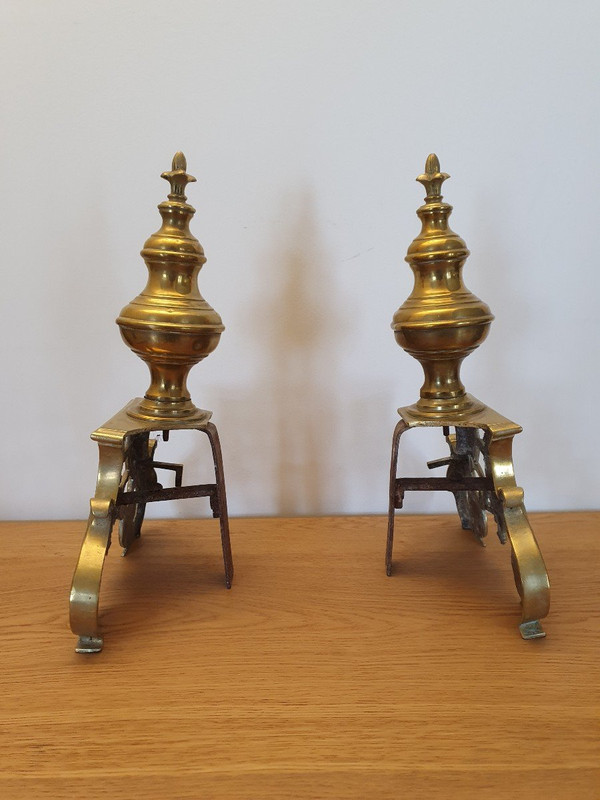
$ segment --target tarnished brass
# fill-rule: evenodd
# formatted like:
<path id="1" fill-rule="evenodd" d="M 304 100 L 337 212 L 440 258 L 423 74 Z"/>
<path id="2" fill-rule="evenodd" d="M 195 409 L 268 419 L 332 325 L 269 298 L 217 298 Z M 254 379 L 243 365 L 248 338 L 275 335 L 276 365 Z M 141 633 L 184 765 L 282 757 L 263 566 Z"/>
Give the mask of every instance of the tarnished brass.
<path id="1" fill-rule="evenodd" d="M 425 379 L 417 404 L 398 409 L 401 419 L 394 432 L 392 447 L 386 564 L 387 575 L 391 575 L 395 509 L 402 507 L 405 491 L 443 490 L 453 492 L 463 529 L 471 529 L 482 544 L 487 532 L 487 511 L 494 516 L 500 542 L 510 541 L 513 571 L 522 606 L 521 635 L 526 639 L 544 637 L 540 621 L 549 611 L 549 583 L 543 559 L 527 517 L 523 501 L 524 491 L 516 484 L 512 459 L 512 438 L 523 430 L 467 393 L 460 379 L 460 364 L 486 337 L 493 317 L 488 306 L 466 289 L 462 280 L 462 269 L 469 252 L 464 241 L 450 229 L 448 222 L 452 207 L 443 201 L 440 188 L 449 175 L 441 172 L 437 155 L 428 156 L 424 173 L 416 179 L 426 187 L 425 203 L 417 211 L 423 229 L 410 246 L 406 258 L 414 273 L 415 281 L 412 293 L 394 315 L 392 325 L 397 342 L 423 365 Z M 442 427 L 451 456 L 428 463 L 429 468 L 448 466 L 446 478 L 397 478 L 397 466 L 400 438 L 407 429 L 424 426 Z"/>
<path id="2" fill-rule="evenodd" d="M 123 309 L 117 321 L 124 340 L 150 367 L 151 383 L 145 397 L 135 399 L 91 435 L 99 446 L 99 468 L 95 495 L 90 502 L 90 516 L 73 579 L 70 600 L 70 628 L 78 636 L 77 653 L 100 652 L 103 643 L 98 620 L 100 581 L 114 523 L 119 520 L 119 540 L 125 556 L 135 540 L 140 537 L 146 504 L 154 501 L 207 496 L 213 513 L 220 521 L 226 585 L 230 588 L 233 575 L 224 474 L 217 428 L 210 422 L 211 412 L 199 409 L 192 403 L 186 384 L 191 367 L 215 349 L 224 328 L 219 316 L 201 296 L 197 284 L 198 272 L 206 260 L 201 246 L 189 231 L 189 222 L 194 213 L 184 193 L 186 184 L 196 179 L 187 174 L 185 156 L 178 152 L 173 159 L 172 170 L 161 175 L 171 183 L 168 200 L 158 206 L 163 222 L 160 230 L 148 239 L 141 253 L 148 267 L 149 275 L 145 290 Z M 171 430 L 198 430 L 209 436 L 215 471 L 215 484 L 182 486 L 183 466 L 154 460 L 158 440 L 150 438 L 151 432 L 162 431 L 165 442 Z M 165 469 L 175 472 L 175 487 L 163 488 L 157 479 L 156 469 Z"/>
<path id="3" fill-rule="evenodd" d="M 444 202 L 440 193 L 442 184 L 450 176 L 440 172 L 438 157 L 433 154 L 428 157 L 424 174 L 416 179 L 426 187 L 425 204 L 416 211 L 422 223 L 422 230 L 409 247 L 406 259 L 410 265 L 415 277 L 414 287 L 410 296 L 394 315 L 392 325 L 397 343 L 421 362 L 426 377 L 418 401 L 409 411 L 417 418 L 443 419 L 450 413 L 456 419 L 482 408 L 483 404 L 473 405 L 474 400 L 467 395 L 459 376 L 462 360 L 486 338 L 493 317 L 489 308 L 465 287 L 462 278 L 462 269 L 469 254 L 465 242 L 449 228 L 448 220 L 453 208 Z"/>

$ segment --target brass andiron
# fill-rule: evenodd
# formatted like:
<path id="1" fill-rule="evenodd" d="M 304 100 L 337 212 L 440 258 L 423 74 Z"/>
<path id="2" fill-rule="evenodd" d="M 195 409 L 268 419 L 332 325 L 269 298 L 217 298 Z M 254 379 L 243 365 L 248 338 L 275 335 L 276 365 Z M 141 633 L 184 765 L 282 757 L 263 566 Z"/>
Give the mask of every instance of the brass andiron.
<path id="1" fill-rule="evenodd" d="M 162 219 L 162 227 L 148 239 L 141 252 L 149 272 L 147 284 L 142 293 L 123 309 L 117 320 L 124 342 L 149 365 L 151 382 L 145 396 L 132 401 L 91 435 L 99 447 L 99 468 L 95 495 L 90 502 L 90 515 L 73 579 L 70 597 L 70 622 L 73 633 L 78 636 L 77 653 L 99 653 L 103 645 L 98 620 L 100 581 L 114 523 L 119 519 L 119 541 L 125 556 L 135 540 L 140 537 L 146 504 L 150 502 L 208 496 L 213 516 L 219 518 L 227 589 L 231 587 L 233 572 L 223 465 L 217 428 L 210 420 L 211 412 L 199 409 L 192 403 L 185 381 L 191 368 L 215 349 L 224 328 L 220 317 L 202 297 L 197 286 L 198 273 L 206 260 L 202 247 L 189 230 L 189 223 L 196 210 L 186 202 L 185 187 L 196 178 L 188 174 L 185 156 L 179 151 L 173 158 L 172 169 L 161 176 L 169 181 L 171 189 L 167 199 L 158 206 Z M 183 465 L 155 461 L 157 440 L 149 435 L 160 430 L 166 442 L 171 430 L 197 430 L 206 434 L 211 445 L 216 483 L 182 486 Z M 173 471 L 176 479 L 174 488 L 163 488 L 157 479 L 156 469 Z"/>
<path id="2" fill-rule="evenodd" d="M 464 241 L 447 224 L 453 207 L 443 201 L 440 188 L 449 175 L 441 172 L 437 156 L 433 154 L 426 160 L 425 173 L 416 178 L 426 189 L 425 203 L 417 211 L 423 229 L 409 247 L 406 259 L 414 273 L 415 281 L 412 293 L 394 315 L 392 325 L 397 343 L 423 365 L 425 380 L 416 404 L 398 409 L 400 419 L 393 434 L 390 482 L 386 570 L 391 576 L 395 510 L 401 508 L 405 491 L 441 490 L 453 493 L 463 530 L 471 530 L 482 544 L 487 533 L 487 511 L 493 515 L 501 543 L 510 542 L 512 567 L 522 606 L 521 636 L 526 640 L 546 636 L 539 621 L 548 614 L 550 597 L 548 577 L 542 556 L 528 520 L 523 500 L 524 491 L 516 484 L 512 459 L 512 439 L 523 429 L 467 393 L 460 379 L 460 367 L 463 359 L 485 340 L 493 317 L 489 308 L 466 288 L 462 279 L 462 269 L 469 252 Z M 400 438 L 406 430 L 424 426 L 441 427 L 450 451 L 449 457 L 428 462 L 429 469 L 447 466 L 446 478 L 397 478 L 397 467 Z"/>

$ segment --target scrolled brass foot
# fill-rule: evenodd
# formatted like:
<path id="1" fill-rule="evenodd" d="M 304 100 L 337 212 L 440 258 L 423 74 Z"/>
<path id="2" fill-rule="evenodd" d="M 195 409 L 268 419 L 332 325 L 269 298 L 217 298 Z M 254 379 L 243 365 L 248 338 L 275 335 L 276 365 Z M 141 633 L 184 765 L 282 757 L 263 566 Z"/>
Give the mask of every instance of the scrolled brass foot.
<path id="1" fill-rule="evenodd" d="M 99 652 L 102 648 L 102 638 L 99 632 L 98 613 L 100 586 L 105 557 L 111 542 L 111 534 L 115 519 L 115 505 L 118 494 L 124 460 L 121 440 L 111 445 L 99 444 L 99 468 L 95 495 L 90 502 L 91 510 L 77 565 L 74 573 L 70 596 L 70 624 L 72 632 L 79 637 L 76 652 L 83 653 Z"/>
<path id="2" fill-rule="evenodd" d="M 532 621 L 522 622 L 519 626 L 520 632 L 523 639 L 527 640 L 531 639 L 544 638 L 546 635 L 538 619 Z"/>
<path id="3" fill-rule="evenodd" d="M 511 549 L 511 561 L 517 590 L 521 599 L 522 609 L 521 634 L 524 639 L 539 638 L 545 636 L 539 621 L 548 615 L 550 603 L 550 586 L 544 561 L 526 513 L 523 489 L 516 485 L 512 456 L 512 436 L 489 441 L 489 464 L 496 494 L 500 502 L 500 510 Z"/>
<path id="4" fill-rule="evenodd" d="M 75 650 L 78 653 L 87 654 L 100 652 L 103 647 L 103 641 L 102 637 L 80 636 Z"/>

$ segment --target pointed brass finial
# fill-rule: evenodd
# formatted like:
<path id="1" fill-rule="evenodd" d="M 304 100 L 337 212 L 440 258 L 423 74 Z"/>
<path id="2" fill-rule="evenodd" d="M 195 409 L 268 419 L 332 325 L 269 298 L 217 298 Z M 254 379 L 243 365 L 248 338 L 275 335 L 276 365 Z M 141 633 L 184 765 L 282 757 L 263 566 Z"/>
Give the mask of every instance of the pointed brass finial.
<path id="1" fill-rule="evenodd" d="M 418 176 L 416 180 L 422 184 L 426 190 L 426 203 L 437 202 L 442 199 L 441 191 L 441 187 L 444 181 L 451 176 L 440 172 L 440 167 L 439 160 L 436 154 L 430 154 L 426 160 L 425 169 L 425 173 Z"/>
<path id="2" fill-rule="evenodd" d="M 190 182 L 195 182 L 196 178 L 186 173 L 187 167 L 186 158 L 182 152 L 178 151 L 173 158 L 171 171 L 161 173 L 161 177 L 169 181 L 171 188 L 171 192 L 168 196 L 169 200 L 185 202 L 187 198 L 185 194 L 185 187 Z"/>

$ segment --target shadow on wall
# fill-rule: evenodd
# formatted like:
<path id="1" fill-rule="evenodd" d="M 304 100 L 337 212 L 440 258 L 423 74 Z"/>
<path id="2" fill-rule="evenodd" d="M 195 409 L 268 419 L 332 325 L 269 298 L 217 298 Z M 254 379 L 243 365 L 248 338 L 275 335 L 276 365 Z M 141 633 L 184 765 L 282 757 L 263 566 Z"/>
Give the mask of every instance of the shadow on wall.
<path id="1" fill-rule="evenodd" d="M 488 336 L 478 349 L 465 360 L 461 372 L 467 390 L 500 413 L 510 417 L 517 414 L 522 403 L 514 397 L 531 389 L 526 386 L 527 371 L 522 368 L 517 350 L 511 352 L 506 346 L 503 331 L 509 331 L 516 342 L 528 340 L 531 335 L 532 316 L 529 312 L 527 302 L 519 291 L 521 264 L 511 260 L 511 254 L 493 221 L 502 218 L 505 213 L 496 200 L 481 196 L 475 206 L 474 226 L 479 233 L 479 242 L 485 246 L 485 252 L 474 252 L 474 247 L 466 263 L 463 276 L 466 286 L 489 305 L 495 317 Z"/>
<path id="2" fill-rule="evenodd" d="M 259 389 L 264 388 L 266 403 L 260 404 L 268 416 L 260 423 L 270 430 L 266 441 L 271 444 L 261 460 L 270 466 L 271 484 L 269 489 L 271 513 L 283 515 L 330 513 L 340 507 L 344 476 L 335 467 L 335 455 L 340 443 L 339 400 L 335 392 L 338 384 L 336 363 L 344 331 L 344 321 L 332 300 L 335 295 L 333 259 L 328 252 L 321 233 L 312 193 L 307 190 L 288 194 L 281 203 L 282 215 L 277 221 L 279 229 L 270 233 L 275 246 L 258 267 L 269 273 L 269 280 L 260 281 L 261 286 L 271 283 L 272 292 L 257 303 L 252 334 L 260 342 L 264 360 L 258 376 Z"/>
<path id="3" fill-rule="evenodd" d="M 517 482 L 525 487 L 525 500 L 530 511 L 563 510 L 569 507 L 569 498 L 579 497 L 585 503 L 581 493 L 581 470 L 586 468 L 577 439 L 562 423 L 562 404 L 556 402 L 557 378 L 556 365 L 565 354 L 560 347 L 562 318 L 556 315 L 553 299 L 561 296 L 551 280 L 542 280 L 545 261 L 559 258 L 552 238 L 540 237 L 535 246 L 547 250 L 538 262 L 532 263 L 506 244 L 511 228 L 502 237 L 492 220 L 505 219 L 507 208 L 496 199 L 480 201 L 476 207 L 487 211 L 475 220 L 491 260 L 486 263 L 479 259 L 482 271 L 480 280 L 485 283 L 485 298 L 496 317 L 487 341 L 482 346 L 486 352 L 479 355 L 478 367 L 483 383 L 492 388 L 483 397 L 483 392 L 471 391 L 501 413 L 523 426 L 523 434 L 515 438 L 514 457 Z M 546 442 L 550 457 L 533 442 Z M 536 502 L 528 502 L 528 494 L 538 498 Z M 573 467 L 565 472 L 563 465 L 567 463 Z"/>

